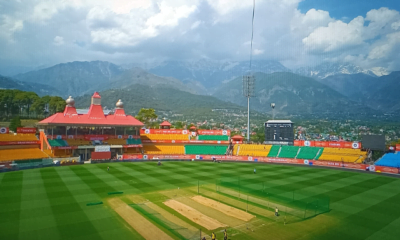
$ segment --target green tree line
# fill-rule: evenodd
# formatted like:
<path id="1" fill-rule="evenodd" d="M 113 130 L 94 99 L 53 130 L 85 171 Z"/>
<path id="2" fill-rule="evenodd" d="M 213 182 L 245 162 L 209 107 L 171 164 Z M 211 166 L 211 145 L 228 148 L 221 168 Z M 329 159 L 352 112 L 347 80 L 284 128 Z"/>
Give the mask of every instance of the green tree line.
<path id="1" fill-rule="evenodd" d="M 16 90 L 5 89 L 7 90 L 0 90 L 0 116 L 5 119 L 9 119 L 14 116 L 21 116 L 34 117 L 31 115 L 37 116 L 41 116 L 49 114 L 53 114 L 57 112 L 63 112 L 65 105 L 65 100 L 60 97 L 56 96 L 47 96 L 39 97 L 36 93 L 27 91 Z"/>

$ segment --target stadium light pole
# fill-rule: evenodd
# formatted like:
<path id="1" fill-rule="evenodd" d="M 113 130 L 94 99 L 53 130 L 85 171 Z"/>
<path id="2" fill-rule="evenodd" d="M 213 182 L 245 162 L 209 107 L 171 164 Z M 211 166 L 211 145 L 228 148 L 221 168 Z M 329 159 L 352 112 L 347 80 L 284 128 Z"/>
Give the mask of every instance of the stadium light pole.
<path id="1" fill-rule="evenodd" d="M 249 144 L 250 140 L 250 98 L 255 96 L 254 89 L 255 81 L 255 77 L 252 75 L 246 75 L 244 76 L 243 77 L 243 94 L 247 99 L 248 114 L 247 128 L 247 141 Z"/>
<path id="2" fill-rule="evenodd" d="M 274 113 L 275 103 L 271 103 L 271 105 L 270 105 L 272 109 L 272 114 L 273 116 L 272 115 L 274 121 Z"/>

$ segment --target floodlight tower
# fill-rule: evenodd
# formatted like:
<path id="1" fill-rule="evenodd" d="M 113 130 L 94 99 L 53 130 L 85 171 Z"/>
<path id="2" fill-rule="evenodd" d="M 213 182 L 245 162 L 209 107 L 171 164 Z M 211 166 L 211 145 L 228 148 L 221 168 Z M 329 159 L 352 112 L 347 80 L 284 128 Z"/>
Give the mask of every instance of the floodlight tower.
<path id="1" fill-rule="evenodd" d="M 275 103 L 271 103 L 271 105 L 270 105 L 272 109 L 272 115 L 274 121 L 274 116 L 275 112 L 274 114 Z"/>
<path id="2" fill-rule="evenodd" d="M 247 132 L 247 142 L 250 142 L 250 98 L 255 96 L 254 88 L 255 86 L 255 79 L 254 75 L 247 75 L 243 76 L 243 94 L 247 99 L 248 113 Z"/>

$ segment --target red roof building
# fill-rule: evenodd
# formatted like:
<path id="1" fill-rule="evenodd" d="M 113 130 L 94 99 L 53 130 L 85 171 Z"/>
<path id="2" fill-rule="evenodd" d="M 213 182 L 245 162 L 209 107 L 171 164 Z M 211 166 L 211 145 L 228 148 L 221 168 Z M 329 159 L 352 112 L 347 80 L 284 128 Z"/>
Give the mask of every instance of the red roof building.
<path id="1" fill-rule="evenodd" d="M 117 106 L 113 115 L 109 115 L 105 116 L 101 104 L 101 96 L 96 91 L 92 97 L 91 105 L 87 114 L 78 114 L 74 105 L 74 101 L 71 97 L 66 100 L 67 104 L 63 113 L 57 113 L 43 120 L 38 123 L 39 126 L 98 126 L 131 127 L 141 127 L 145 125 L 135 118 L 129 115 L 126 115 L 121 100 L 117 101 Z"/>
<path id="2" fill-rule="evenodd" d="M 160 124 L 161 129 L 171 129 L 169 128 L 173 125 L 167 121 L 165 121 Z"/>

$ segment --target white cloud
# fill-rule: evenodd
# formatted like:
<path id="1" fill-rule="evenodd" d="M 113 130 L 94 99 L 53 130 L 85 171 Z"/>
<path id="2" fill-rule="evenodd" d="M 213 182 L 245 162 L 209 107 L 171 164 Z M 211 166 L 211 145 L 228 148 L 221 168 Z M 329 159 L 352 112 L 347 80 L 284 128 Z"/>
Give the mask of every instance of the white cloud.
<path id="1" fill-rule="evenodd" d="M 57 36 L 56 36 L 53 41 L 53 44 L 57 46 L 63 45 L 64 44 L 64 40 L 63 37 Z"/>
<path id="2" fill-rule="evenodd" d="M 363 17 L 359 16 L 351 21 L 347 24 L 339 20 L 334 22 L 330 22 L 327 27 L 320 27 L 316 29 L 307 37 L 302 40 L 303 44 L 311 51 L 325 52 L 329 52 L 343 49 L 352 46 L 359 45 L 363 43 L 363 37 L 362 39 L 364 21 Z"/>
<path id="3" fill-rule="evenodd" d="M 250 49 L 252 1 L 232 0 L 74 0 L 63 1 L 42 0 L 34 0 L 21 3 L 11 2 L 12 9 L 0 9 L 0 52 L 4 53 L 0 58 L 0 64 L 11 60 L 30 62 L 34 64 L 45 59 L 53 64 L 73 60 L 103 60 L 121 63 L 141 61 L 145 58 L 158 59 L 172 58 L 181 60 L 201 58 L 247 60 Z M 254 26 L 253 54 L 256 59 L 271 59 L 284 62 L 288 67 L 322 63 L 320 61 L 344 61 L 371 67 L 397 66 L 394 62 L 400 62 L 393 52 L 399 49 L 397 33 L 400 28 L 400 16 L 398 11 L 386 8 L 374 9 L 348 21 L 345 16 L 337 19 L 330 16 L 328 9 L 311 9 L 303 14 L 298 8 L 298 3 L 302 0 L 256 0 L 256 8 Z"/>

